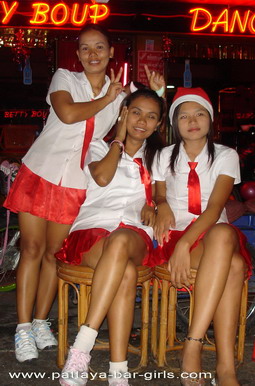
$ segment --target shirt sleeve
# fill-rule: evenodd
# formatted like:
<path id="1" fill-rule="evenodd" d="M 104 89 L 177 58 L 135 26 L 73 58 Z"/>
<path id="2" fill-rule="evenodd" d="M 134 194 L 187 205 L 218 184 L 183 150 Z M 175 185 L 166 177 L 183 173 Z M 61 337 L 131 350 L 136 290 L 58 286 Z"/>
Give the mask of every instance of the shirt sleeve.
<path id="1" fill-rule="evenodd" d="M 70 73 L 68 70 L 59 68 L 54 74 L 51 81 L 48 92 L 46 100 L 48 104 L 52 104 L 50 102 L 50 94 L 57 91 L 66 91 L 70 93 L 71 93 L 71 80 Z"/>
<path id="2" fill-rule="evenodd" d="M 85 163 L 85 165 L 88 165 L 93 162 L 99 161 L 103 158 L 105 157 L 109 150 L 109 148 L 107 144 L 104 140 L 92 140 L 89 146 L 88 152 L 86 156 Z"/>
<path id="3" fill-rule="evenodd" d="M 167 148 L 162 149 L 160 153 L 158 152 L 156 153 L 152 166 L 152 176 L 153 180 L 158 181 L 165 181 L 169 170 L 169 164 L 170 160 L 169 153 L 169 147 L 165 147 Z"/>
<path id="4" fill-rule="evenodd" d="M 222 155 L 222 157 L 219 157 L 218 164 L 218 175 L 226 175 L 231 177 L 235 179 L 233 184 L 237 184 L 241 182 L 240 173 L 240 165 L 238 153 L 233 149 L 229 148 Z"/>

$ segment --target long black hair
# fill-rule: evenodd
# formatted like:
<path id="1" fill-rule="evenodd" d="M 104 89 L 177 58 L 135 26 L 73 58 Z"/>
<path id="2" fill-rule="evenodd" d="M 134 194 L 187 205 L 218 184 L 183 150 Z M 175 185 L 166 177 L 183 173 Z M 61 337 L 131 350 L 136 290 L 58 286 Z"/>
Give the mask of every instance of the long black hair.
<path id="1" fill-rule="evenodd" d="M 172 173 L 174 174 L 175 172 L 175 165 L 178 159 L 179 152 L 180 148 L 180 145 L 182 141 L 182 138 L 179 131 L 178 124 L 178 116 L 180 108 L 182 104 L 181 102 L 180 106 L 179 104 L 174 111 L 172 122 L 173 143 L 175 144 L 170 158 L 170 162 L 169 166 Z M 210 123 L 209 130 L 207 136 L 208 159 L 209 163 L 210 161 L 210 166 L 213 163 L 215 155 L 215 149 L 213 139 L 214 132 L 213 127 L 213 123 L 210 115 L 209 113 Z"/>
<path id="2" fill-rule="evenodd" d="M 146 140 L 145 153 L 145 161 L 147 170 L 151 173 L 152 165 L 154 157 L 158 150 L 160 154 L 160 150 L 165 146 L 165 144 L 161 135 L 161 131 L 164 131 L 166 119 L 166 107 L 164 99 L 158 96 L 156 92 L 150 89 L 144 88 L 146 89 L 140 89 L 128 95 L 124 100 L 121 107 L 125 106 L 129 107 L 132 102 L 136 99 L 140 97 L 144 97 L 150 99 L 152 99 L 158 104 L 160 112 L 159 119 L 160 124 L 157 128 L 157 130 L 152 133 Z"/>

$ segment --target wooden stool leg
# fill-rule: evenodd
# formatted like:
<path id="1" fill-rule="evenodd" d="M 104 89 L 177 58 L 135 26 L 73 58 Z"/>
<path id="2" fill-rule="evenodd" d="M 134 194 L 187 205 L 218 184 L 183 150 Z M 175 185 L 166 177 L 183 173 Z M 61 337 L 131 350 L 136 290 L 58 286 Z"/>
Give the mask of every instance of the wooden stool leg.
<path id="1" fill-rule="evenodd" d="M 163 367 L 165 363 L 166 344 L 167 338 L 167 314 L 168 298 L 169 284 L 167 280 L 162 280 L 161 302 L 160 319 L 159 343 L 158 348 L 158 365 L 159 367 Z"/>
<path id="2" fill-rule="evenodd" d="M 141 331 L 141 343 L 140 341 L 141 351 L 140 366 L 143 367 L 147 366 L 148 360 L 148 338 L 149 330 L 148 332 L 149 326 L 149 298 L 150 284 L 150 280 L 148 280 L 143 283 L 142 284 L 142 317 L 141 324 L 142 322 Z"/>
<path id="3" fill-rule="evenodd" d="M 158 294 L 159 286 L 158 281 L 155 277 L 153 280 L 152 295 L 152 309 L 151 328 L 151 351 L 154 358 L 156 358 L 157 354 L 157 348 L 158 328 Z"/>
<path id="4" fill-rule="evenodd" d="M 237 350 L 237 360 L 241 363 L 243 362 L 244 354 L 245 337 L 246 321 L 247 308 L 248 290 L 248 282 L 247 279 L 244 283 L 242 291 L 241 304 L 240 310 L 239 327 L 238 339 Z"/>
<path id="5" fill-rule="evenodd" d="M 66 339 L 67 331 L 66 306 L 66 298 L 65 300 L 66 294 L 66 283 L 61 279 L 59 279 L 58 284 L 58 348 L 57 363 L 58 367 L 62 368 L 64 366 L 65 360 L 66 349 L 67 337 Z"/>
<path id="6" fill-rule="evenodd" d="M 170 294 L 169 295 L 169 305 L 168 320 L 167 324 L 168 326 L 168 342 L 170 347 L 173 347 L 174 345 L 175 340 L 176 336 L 176 310 L 177 294 L 176 287 L 175 289 L 172 285 L 169 290 Z"/>

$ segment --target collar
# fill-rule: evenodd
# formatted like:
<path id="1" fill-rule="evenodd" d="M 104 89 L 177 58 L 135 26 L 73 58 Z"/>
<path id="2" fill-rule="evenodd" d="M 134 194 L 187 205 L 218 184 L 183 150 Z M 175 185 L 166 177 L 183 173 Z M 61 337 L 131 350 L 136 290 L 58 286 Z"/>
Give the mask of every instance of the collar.
<path id="1" fill-rule="evenodd" d="M 105 83 L 100 93 L 97 97 L 94 97 L 93 91 L 92 90 L 91 85 L 87 77 L 84 72 L 84 71 L 80 72 L 76 72 L 75 75 L 79 82 L 87 86 L 87 89 L 92 99 L 97 99 L 105 95 L 106 91 L 108 88 L 110 84 L 110 79 L 106 74 L 105 77 Z"/>
<path id="2" fill-rule="evenodd" d="M 207 142 L 206 142 L 203 148 L 199 154 L 197 156 L 194 161 L 195 162 L 199 162 L 206 158 L 203 156 L 207 156 L 206 159 L 208 159 L 208 151 Z M 180 154 L 184 157 L 187 162 L 190 162 L 190 160 L 188 156 L 184 147 L 184 143 L 182 142 L 181 141 L 180 148 Z"/>

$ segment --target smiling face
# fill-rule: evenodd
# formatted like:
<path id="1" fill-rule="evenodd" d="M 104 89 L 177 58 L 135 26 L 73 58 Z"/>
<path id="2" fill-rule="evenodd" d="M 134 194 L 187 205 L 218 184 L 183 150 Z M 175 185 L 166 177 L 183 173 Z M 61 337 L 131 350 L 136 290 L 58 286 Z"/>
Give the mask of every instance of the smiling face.
<path id="1" fill-rule="evenodd" d="M 109 60 L 113 55 L 114 50 L 113 47 L 109 47 L 108 39 L 101 32 L 94 30 L 88 30 L 81 35 L 79 39 L 79 49 L 77 50 L 77 54 L 86 74 L 98 74 L 106 71 Z"/>
<path id="2" fill-rule="evenodd" d="M 152 134 L 157 128 L 160 123 L 160 107 L 158 103 L 153 99 L 149 97 L 139 96 L 131 102 L 128 108 L 127 123 L 127 129 L 128 137 L 142 142 Z"/>
<path id="3" fill-rule="evenodd" d="M 209 113 L 203 106 L 196 102 L 185 102 L 180 106 L 179 111 L 177 117 L 179 132 L 184 142 L 189 141 L 200 140 L 206 142 L 210 126 L 210 117 Z"/>

